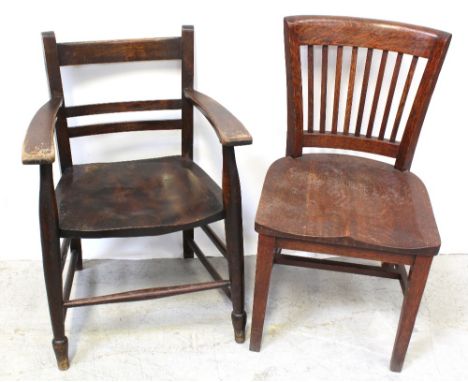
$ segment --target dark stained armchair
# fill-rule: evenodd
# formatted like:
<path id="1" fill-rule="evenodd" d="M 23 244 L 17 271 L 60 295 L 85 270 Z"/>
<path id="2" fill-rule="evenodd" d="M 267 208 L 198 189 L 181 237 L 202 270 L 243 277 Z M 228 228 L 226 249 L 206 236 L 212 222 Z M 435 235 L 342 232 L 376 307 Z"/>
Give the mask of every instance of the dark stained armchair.
<path id="1" fill-rule="evenodd" d="M 390 367 L 394 371 L 401 371 L 432 260 L 439 250 L 440 239 L 427 191 L 419 178 L 409 171 L 426 112 L 452 36 L 442 31 L 411 25 L 384 21 L 342 17 L 310 16 L 285 17 L 284 30 L 287 82 L 288 120 L 286 156 L 273 163 L 267 173 L 256 217 L 255 227 L 259 235 L 250 350 L 260 351 L 271 271 L 274 264 L 361 274 L 399 280 L 404 294 L 403 304 Z M 311 147 L 349 150 L 380 155 L 394 159 L 393 165 L 370 158 L 339 153 L 304 153 L 302 149 Z M 313 258 L 288 254 L 285 249 L 344 256 L 348 261 Z M 378 261 L 377 265 L 355 263 L 354 258 Z M 418 84 L 414 81 L 418 65 L 423 70 Z M 407 102 L 412 88 L 414 92 L 412 105 Z M 371 85 L 372 67 L 376 75 Z M 404 70 L 402 63 L 405 59 L 408 64 Z"/>
<path id="2" fill-rule="evenodd" d="M 53 333 L 53 345 L 59 369 L 69 368 L 68 343 L 64 326 L 65 316 L 69 308 L 89 305 L 150 299 L 221 288 L 232 301 L 232 319 L 236 342 L 243 342 L 245 338 L 243 244 L 240 185 L 235 156 L 235 146 L 251 144 L 252 138 L 237 118 L 211 98 L 193 89 L 194 69 L 194 31 L 192 26 L 184 26 L 180 37 L 109 41 L 57 43 L 53 32 L 42 33 L 51 99 L 41 107 L 32 120 L 24 141 L 22 160 L 26 165 L 38 165 L 40 173 L 39 213 L 44 273 Z M 81 239 L 159 235 L 177 231 L 183 231 L 183 252 L 185 258 L 198 257 L 214 279 L 205 283 L 153 288 L 75 299 L 69 299 L 75 271 L 83 268 Z M 133 101 L 71 106 L 64 97 L 60 67 L 70 65 L 102 64 L 143 60 L 181 60 L 182 89 L 180 99 Z M 132 131 L 169 129 L 181 131 L 181 155 L 123 162 L 74 165 L 69 139 L 91 135 Z M 212 125 L 221 143 L 223 160 L 222 187 L 218 186 L 193 160 L 193 106 L 200 110 Z M 68 127 L 67 118 L 97 114 L 169 109 L 181 110 L 181 119 L 120 122 Z M 227 259 L 230 277 L 224 280 L 209 262 L 194 240 L 194 229 L 199 226 Z M 55 160 L 55 135 L 60 162 L 61 176 L 58 185 L 54 187 L 52 165 Z M 225 219 L 226 244 L 222 242 L 208 224 Z M 69 269 L 62 275 L 68 252 L 72 254 Z"/>

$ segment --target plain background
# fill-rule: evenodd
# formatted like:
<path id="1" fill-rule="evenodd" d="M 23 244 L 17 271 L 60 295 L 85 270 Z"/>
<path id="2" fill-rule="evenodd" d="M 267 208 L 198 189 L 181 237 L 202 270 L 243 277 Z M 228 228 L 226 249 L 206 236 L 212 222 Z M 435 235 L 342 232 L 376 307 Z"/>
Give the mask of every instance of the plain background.
<path id="1" fill-rule="evenodd" d="M 0 87 L 2 146 L 0 163 L 2 178 L 0 201 L 2 242 L 1 259 L 40 259 L 40 249 L 37 211 L 38 193 L 38 167 L 21 165 L 21 147 L 26 129 L 34 113 L 49 97 L 42 55 L 41 31 L 55 30 L 58 41 L 74 41 L 180 35 L 181 24 L 195 25 L 196 88 L 221 102 L 243 122 L 254 138 L 254 145 L 236 149 L 242 184 L 245 242 L 245 253 L 254 254 L 256 250 L 256 235 L 253 228 L 256 208 L 266 170 L 271 162 L 285 153 L 286 101 L 282 18 L 287 15 L 302 14 L 343 15 L 385 19 L 424 25 L 451 32 L 454 36 L 427 115 L 412 169 L 426 184 L 431 196 L 443 243 L 442 253 L 467 253 L 468 249 L 463 218 L 466 214 L 466 175 L 468 131 L 466 125 L 466 91 L 468 87 L 465 66 L 468 61 L 466 12 L 461 1 L 344 1 L 330 0 L 322 2 L 308 1 L 259 2 L 251 1 L 81 1 L 77 2 L 49 1 L 26 1 L 2 2 L 0 6 L 0 34 L 2 53 L 0 64 Z M 66 69 L 63 74 L 65 85 L 72 85 L 80 81 L 81 85 L 66 94 L 68 104 L 75 104 L 133 99 L 152 99 L 164 97 L 179 97 L 178 64 L 146 62 L 134 65 L 93 66 Z M 72 148 L 75 162 L 120 160 L 176 153 L 179 147 L 177 136 L 167 131 L 117 134 L 74 140 Z M 113 257 L 128 258 L 181 256 L 181 234 L 157 238 L 122 239 L 94 241 L 89 240 L 84 243 L 85 257 Z M 204 119 L 197 114 L 195 158 L 215 179 L 220 180 L 221 150 L 214 133 Z M 215 249 L 205 244 L 207 254 L 216 254 Z M 216 230 L 221 233 L 223 226 L 217 225 Z"/>

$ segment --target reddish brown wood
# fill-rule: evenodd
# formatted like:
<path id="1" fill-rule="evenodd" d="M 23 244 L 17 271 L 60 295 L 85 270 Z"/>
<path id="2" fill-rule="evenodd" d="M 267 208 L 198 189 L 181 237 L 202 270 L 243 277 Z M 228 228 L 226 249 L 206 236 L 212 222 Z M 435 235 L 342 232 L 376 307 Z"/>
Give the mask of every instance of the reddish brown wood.
<path id="1" fill-rule="evenodd" d="M 450 34 L 425 28 L 381 21 L 351 18 L 312 16 L 298 16 L 285 19 L 286 68 L 288 91 L 288 129 L 287 156 L 273 163 L 266 176 L 256 217 L 256 229 L 259 234 L 259 240 L 250 349 L 256 351 L 260 349 L 273 257 L 277 264 L 290 265 L 362 274 L 399 280 L 405 297 L 391 364 L 391 370 L 400 371 L 408 346 L 416 315 L 433 256 L 437 254 L 440 246 L 440 239 L 427 192 L 421 181 L 408 171 L 412 158 L 419 133 L 450 39 Z M 328 133 L 304 131 L 302 125 L 302 93 L 298 49 L 300 45 L 353 46 L 343 133 L 337 133 L 336 123 L 332 122 L 332 131 Z M 401 143 L 384 139 L 386 126 L 403 54 L 427 57 L 428 61 L 407 122 Z M 398 51 L 379 138 L 372 137 L 372 132 L 387 59 L 388 51 Z M 360 135 L 373 49 L 383 50 L 366 136 Z M 349 127 L 357 66 L 357 47 L 369 48 L 364 71 L 355 134 L 349 134 Z M 380 154 L 396 158 L 395 165 L 360 157 L 332 154 L 302 154 L 302 146 L 341 148 Z M 283 249 L 330 254 L 384 262 L 383 266 L 371 266 L 331 260 L 321 260 L 281 254 Z M 398 125 L 416 64 L 414 58 L 396 117 Z M 337 56 L 337 72 L 341 72 L 341 63 Z M 405 265 L 410 265 L 410 275 L 407 279 Z M 335 100 L 339 94 L 335 82 Z"/>
<path id="2" fill-rule="evenodd" d="M 320 133 L 324 133 L 326 129 L 326 104 L 327 94 L 328 72 L 328 46 L 324 45 L 322 48 L 322 65 L 321 88 L 321 98 L 320 121 Z"/>
<path id="3" fill-rule="evenodd" d="M 344 134 L 348 134 L 349 130 L 353 100 L 354 90 L 354 86 L 356 74 L 357 57 L 358 51 L 358 47 L 353 47 L 352 51 L 351 64 L 349 76 L 346 107 L 345 113 L 344 130 Z"/>
<path id="4" fill-rule="evenodd" d="M 309 46 L 307 50 L 308 66 L 308 132 L 313 132 L 314 120 L 314 46 Z"/>
<path id="5" fill-rule="evenodd" d="M 373 128 L 377 109 L 380 96 L 381 89 L 385 72 L 386 64 L 387 63 L 388 51 L 383 51 L 382 54 L 376 84 L 374 94 L 373 101 L 371 109 L 366 137 L 368 138 L 372 137 Z"/>
<path id="6" fill-rule="evenodd" d="M 263 331 L 270 279 L 274 260 L 275 250 L 275 238 L 263 235 L 259 235 L 258 246 L 256 269 L 255 284 L 253 309 L 252 318 L 252 323 L 250 343 L 250 351 L 260 351 Z"/>
<path id="7" fill-rule="evenodd" d="M 361 90 L 360 101 L 358 111 L 356 126 L 355 131 L 355 135 L 358 136 L 360 135 L 363 115 L 366 99 L 368 85 L 373 54 L 373 49 L 369 48 L 367 51 L 367 54 L 365 66 L 362 86 Z"/>
<path id="8" fill-rule="evenodd" d="M 342 64 L 343 50 L 343 46 L 337 46 L 337 50 L 336 69 L 334 98 L 333 114 L 332 125 L 332 133 L 337 133 L 338 118 L 339 112 L 340 91 L 341 87 Z"/>
<path id="9" fill-rule="evenodd" d="M 387 100 L 379 134 L 379 140 L 383 140 L 385 136 L 385 133 L 392 104 L 394 94 L 398 78 L 402 60 L 403 56 L 402 54 L 398 54 L 395 64 L 387 98 Z"/>
<path id="10" fill-rule="evenodd" d="M 60 66 L 72 65 L 95 64 L 150 60 L 168 60 L 181 58 L 181 37 L 169 37 L 167 38 L 154 38 L 125 40 L 103 41 L 78 42 L 64 43 L 57 44 Z"/>
<path id="11" fill-rule="evenodd" d="M 398 130 L 403 113 L 404 108 L 407 98 L 411 84 L 415 71 L 418 59 L 418 57 L 413 57 L 407 76 L 403 90 L 395 119 L 390 138 L 390 142 L 395 142 Z"/>

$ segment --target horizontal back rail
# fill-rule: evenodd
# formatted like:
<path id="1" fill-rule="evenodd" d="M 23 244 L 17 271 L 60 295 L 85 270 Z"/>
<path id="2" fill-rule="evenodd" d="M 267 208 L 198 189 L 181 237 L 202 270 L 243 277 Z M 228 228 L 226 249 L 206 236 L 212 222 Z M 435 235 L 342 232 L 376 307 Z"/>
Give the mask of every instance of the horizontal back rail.
<path id="1" fill-rule="evenodd" d="M 67 107 L 63 110 L 66 118 L 98 114 L 103 114 L 125 112 L 141 111 L 164 110 L 172 110 L 181 109 L 182 105 L 182 99 L 164 99 L 162 100 L 132 101 L 107 103 L 82 105 Z"/>
<path id="2" fill-rule="evenodd" d="M 331 133 L 315 134 L 304 132 L 303 141 L 303 147 L 315 147 L 332 148 L 350 150 L 360 151 L 382 155 L 395 158 L 397 157 L 399 149 L 399 144 L 397 143 L 386 140 L 380 140 L 378 141 L 372 138 L 366 138 L 362 136 L 358 137 L 342 133 Z"/>
<path id="3" fill-rule="evenodd" d="M 368 19 L 362 19 L 347 17 L 313 16 L 292 16 L 285 19 L 294 37 L 300 45 L 326 45 L 349 46 L 361 46 L 376 49 L 386 50 L 428 58 L 436 42 L 440 35 L 440 31 L 429 28 L 399 23 Z M 310 20 L 315 21 L 310 24 Z"/>
<path id="4" fill-rule="evenodd" d="M 169 37 L 167 38 L 160 38 L 121 40 L 83 42 L 61 43 L 57 44 L 59 62 L 60 66 L 109 63 L 152 60 L 170 60 L 182 58 L 181 45 L 181 37 Z"/>
<path id="5" fill-rule="evenodd" d="M 172 120 L 139 121 L 120 122 L 86 125 L 68 128 L 68 133 L 70 138 L 74 138 L 78 137 L 94 135 L 123 132 L 145 131 L 152 130 L 173 130 L 182 129 L 182 119 L 174 119 Z"/>

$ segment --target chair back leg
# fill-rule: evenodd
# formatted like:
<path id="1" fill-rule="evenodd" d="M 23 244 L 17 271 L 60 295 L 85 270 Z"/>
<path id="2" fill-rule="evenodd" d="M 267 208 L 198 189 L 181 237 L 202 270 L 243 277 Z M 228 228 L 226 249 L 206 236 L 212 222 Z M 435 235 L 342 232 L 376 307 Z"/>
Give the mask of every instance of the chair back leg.
<path id="1" fill-rule="evenodd" d="M 417 314 L 428 276 L 433 258 L 432 256 L 420 256 L 415 258 L 414 264 L 411 267 L 408 282 L 408 286 L 404 298 L 398 328 L 394 345 L 390 367 L 392 371 L 401 372 L 405 357 L 413 330 Z"/>
<path id="2" fill-rule="evenodd" d="M 184 230 L 183 233 L 183 254 L 184 258 L 188 259 L 190 258 L 194 258 L 194 252 L 189 243 L 189 241 L 193 241 L 194 239 L 194 231 L 195 230 L 192 229 L 188 230 Z"/>
<path id="3" fill-rule="evenodd" d="M 275 238 L 263 235 L 259 235 L 255 282 L 254 298 L 250 346 L 250 351 L 260 351 L 262 338 L 265 314 L 268 296 L 269 287 L 275 252 Z"/>

